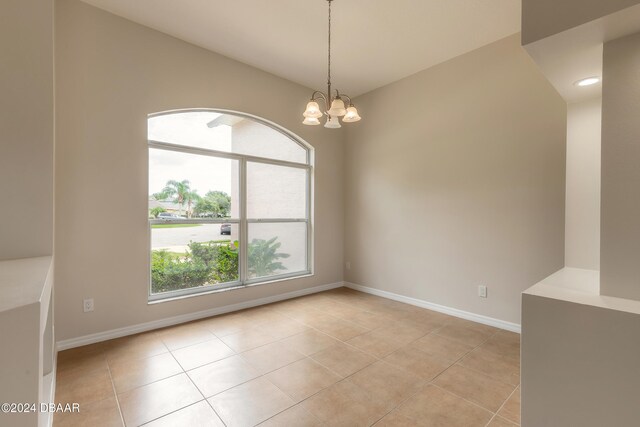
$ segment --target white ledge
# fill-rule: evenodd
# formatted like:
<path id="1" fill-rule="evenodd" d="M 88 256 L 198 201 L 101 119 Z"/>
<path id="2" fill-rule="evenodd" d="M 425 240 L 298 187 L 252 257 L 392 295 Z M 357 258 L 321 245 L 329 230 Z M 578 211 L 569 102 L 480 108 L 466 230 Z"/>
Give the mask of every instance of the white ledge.
<path id="1" fill-rule="evenodd" d="M 8 311 L 18 307 L 36 303 L 42 300 L 52 260 L 51 256 L 29 258 L 4 261 L 0 261 L 0 312 Z"/>
<path id="2" fill-rule="evenodd" d="M 640 301 L 615 297 L 600 295 L 600 275 L 599 271 L 565 267 L 534 285 L 522 293 L 528 295 L 543 297 L 597 307 L 631 313 L 636 314 L 640 314 Z"/>

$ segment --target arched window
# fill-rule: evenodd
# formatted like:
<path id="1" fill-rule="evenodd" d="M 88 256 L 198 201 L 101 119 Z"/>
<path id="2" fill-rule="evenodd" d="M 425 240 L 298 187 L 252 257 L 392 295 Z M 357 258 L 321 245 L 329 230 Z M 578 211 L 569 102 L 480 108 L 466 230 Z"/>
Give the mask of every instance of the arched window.
<path id="1" fill-rule="evenodd" d="M 234 112 L 198 109 L 154 114 L 148 117 L 149 171 L 149 216 L 151 256 L 150 300 L 236 287 L 311 274 L 311 147 L 290 132 L 256 117 Z"/>

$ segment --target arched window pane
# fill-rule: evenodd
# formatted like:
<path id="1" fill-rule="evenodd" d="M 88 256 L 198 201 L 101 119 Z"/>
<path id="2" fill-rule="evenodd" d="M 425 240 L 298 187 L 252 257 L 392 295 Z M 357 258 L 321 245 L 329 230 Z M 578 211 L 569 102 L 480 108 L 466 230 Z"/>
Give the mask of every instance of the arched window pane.
<path id="1" fill-rule="evenodd" d="M 238 115 L 208 111 L 189 111 L 151 116 L 148 121 L 148 132 L 149 140 L 187 146 L 214 150 L 305 164 L 308 162 L 307 150 L 295 141 L 283 133 L 258 121 Z"/>

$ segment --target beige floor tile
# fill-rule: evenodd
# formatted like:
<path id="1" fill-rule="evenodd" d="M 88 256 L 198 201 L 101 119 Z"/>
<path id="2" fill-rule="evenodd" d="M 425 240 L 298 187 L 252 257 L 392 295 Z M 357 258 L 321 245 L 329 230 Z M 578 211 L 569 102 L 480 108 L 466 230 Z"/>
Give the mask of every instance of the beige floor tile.
<path id="1" fill-rule="evenodd" d="M 273 323 L 290 319 L 274 309 L 267 306 L 263 306 L 244 310 L 237 313 L 247 320 L 255 325 L 258 325 L 264 323 Z"/>
<path id="2" fill-rule="evenodd" d="M 315 309 L 308 305 L 302 306 L 288 309 L 284 314 L 289 317 L 295 320 L 304 324 L 310 323 L 317 320 L 326 319 L 329 315 L 326 313 Z"/>
<path id="3" fill-rule="evenodd" d="M 476 370 L 503 382 L 515 385 L 519 385 L 520 381 L 520 370 L 519 363 L 511 359 L 481 348 L 477 348 L 460 360 L 459 364 L 466 367 Z"/>
<path id="4" fill-rule="evenodd" d="M 305 358 L 267 374 L 265 377 L 292 398 L 295 402 L 299 402 L 307 398 L 321 390 L 328 387 L 341 379 L 340 377 L 323 366 L 309 358 Z"/>
<path id="5" fill-rule="evenodd" d="M 137 426 L 168 414 L 177 410 L 195 403 L 204 398 L 189 379 L 186 374 L 181 374 L 134 389 L 119 395 L 118 397 L 122 414 L 126 424 L 129 425 Z"/>
<path id="6" fill-rule="evenodd" d="M 323 350 L 340 342 L 339 341 L 327 335 L 317 331 L 306 331 L 296 335 L 292 336 L 281 341 L 286 346 L 308 356 Z"/>
<path id="7" fill-rule="evenodd" d="M 199 322 L 200 325 L 216 335 L 216 336 L 221 337 L 255 327 L 255 323 L 240 315 L 236 314 L 227 314 L 206 319 Z"/>
<path id="8" fill-rule="evenodd" d="M 285 320 L 258 324 L 254 329 L 262 332 L 267 333 L 277 339 L 282 339 L 310 330 L 310 328 L 292 319 L 288 318 Z"/>
<path id="9" fill-rule="evenodd" d="M 302 354 L 292 349 L 280 342 L 274 342 L 245 352 L 240 355 L 251 367 L 261 375 L 275 370 L 306 357 Z"/>
<path id="10" fill-rule="evenodd" d="M 314 328 L 341 341 L 346 341 L 350 339 L 363 334 L 370 330 L 356 324 L 335 318 L 332 318 L 317 322 L 313 326 Z"/>
<path id="11" fill-rule="evenodd" d="M 396 410 L 387 415 L 375 424 L 375 427 L 416 427 L 423 426 L 419 422 L 410 418 L 404 416 L 399 414 Z"/>
<path id="12" fill-rule="evenodd" d="M 153 356 L 149 358 L 115 362 L 110 365 L 112 379 L 118 394 L 165 378 L 182 373 L 183 370 L 170 353 L 165 353 L 157 356 Z"/>
<path id="13" fill-rule="evenodd" d="M 189 371 L 188 374 L 195 384 L 205 397 L 209 397 L 255 378 L 260 375 L 254 370 L 239 356 L 231 356 L 231 357 L 220 360 Z"/>
<path id="14" fill-rule="evenodd" d="M 347 379 L 362 389 L 370 395 L 372 399 L 378 401 L 387 405 L 387 409 L 391 409 L 419 390 L 423 382 L 414 375 L 395 367 L 390 364 L 383 361 L 380 361 L 367 367 Z"/>
<path id="15" fill-rule="evenodd" d="M 65 350 L 58 351 L 58 362 L 62 362 L 68 359 L 72 359 L 77 360 L 82 357 L 91 355 L 97 353 L 103 352 L 106 348 L 109 341 L 102 342 L 86 345 Z"/>
<path id="16" fill-rule="evenodd" d="M 431 310 L 424 309 L 415 315 L 414 318 L 417 319 L 429 320 L 434 322 L 436 321 L 445 324 L 450 323 L 454 317 L 449 315 Z"/>
<path id="17" fill-rule="evenodd" d="M 225 427 L 223 423 L 211 407 L 207 401 L 204 400 L 162 417 L 145 425 L 145 427 Z"/>
<path id="18" fill-rule="evenodd" d="M 378 314 L 373 313 L 365 311 L 358 311 L 358 312 L 351 314 L 347 316 L 339 316 L 339 318 L 349 321 L 371 330 L 385 326 L 389 325 L 391 321 L 387 318 Z"/>
<path id="19" fill-rule="evenodd" d="M 413 316 L 403 321 L 404 324 L 418 330 L 422 332 L 422 336 L 431 333 L 440 329 L 446 325 L 446 320 L 428 315 L 426 316 Z"/>
<path id="20" fill-rule="evenodd" d="M 452 325 L 456 325 L 465 327 L 470 328 L 477 331 L 486 333 L 487 334 L 492 335 L 496 333 L 501 330 L 497 328 L 458 317 L 448 316 L 448 324 Z"/>
<path id="21" fill-rule="evenodd" d="M 437 335 L 475 347 L 485 342 L 494 332 L 489 332 L 482 329 L 478 329 L 464 325 L 452 324 L 439 329 L 436 333 Z"/>
<path id="22" fill-rule="evenodd" d="M 405 344 L 407 344 L 416 340 L 427 334 L 430 330 L 418 326 L 412 322 L 400 321 L 391 325 L 375 330 L 377 334 L 396 340 Z"/>
<path id="23" fill-rule="evenodd" d="M 258 378 L 219 394 L 209 399 L 212 406 L 221 418 L 227 427 L 245 427 L 253 426 L 291 407 L 294 403 L 288 396 L 267 380 L 263 378 Z"/>
<path id="24" fill-rule="evenodd" d="M 214 338 L 211 340 L 207 341 L 179 349 L 172 352 L 177 361 L 178 361 L 184 370 L 190 370 L 203 365 L 234 355 L 236 353 L 218 338 Z"/>
<path id="25" fill-rule="evenodd" d="M 514 423 L 519 425 L 521 421 L 520 417 L 521 415 L 521 396 L 520 387 L 518 387 L 505 403 L 498 413 L 502 417 Z"/>
<path id="26" fill-rule="evenodd" d="M 336 322 L 337 318 L 327 313 L 316 310 L 309 309 L 309 316 L 302 316 L 303 318 L 298 322 L 309 327 L 317 328 L 315 327 L 322 324 L 332 320 Z"/>
<path id="27" fill-rule="evenodd" d="M 441 389 L 432 385 L 428 385 L 419 392 L 404 403 L 397 409 L 400 414 L 429 426 L 466 427 L 485 427 L 493 415 L 489 412 L 479 407 Z"/>
<path id="28" fill-rule="evenodd" d="M 123 425 L 119 409 L 118 408 L 115 396 L 107 399 L 95 402 L 81 406 L 80 412 L 74 413 L 54 413 L 53 427 L 84 427 L 88 426 L 95 427 L 122 427 Z"/>
<path id="29" fill-rule="evenodd" d="M 150 336 L 144 339 L 126 340 L 115 342 L 109 345 L 105 352 L 105 355 L 109 363 L 142 359 L 166 353 L 169 351 L 168 349 L 160 339 L 154 336 Z"/>
<path id="30" fill-rule="evenodd" d="M 375 362 L 376 358 L 353 347 L 346 344 L 340 343 L 312 355 L 311 357 L 318 362 L 344 378 L 358 371 Z"/>
<path id="31" fill-rule="evenodd" d="M 276 338 L 269 334 L 255 329 L 248 329 L 232 334 L 230 334 L 220 338 L 225 344 L 235 351 L 239 353 L 276 341 Z"/>
<path id="32" fill-rule="evenodd" d="M 374 423 L 383 416 L 387 412 L 386 405 L 381 402 L 373 400 L 367 392 L 347 380 L 344 380 L 324 390 L 304 401 L 301 405 L 308 411 L 321 421 L 323 425 L 351 427 L 369 426 Z"/>
<path id="33" fill-rule="evenodd" d="M 444 359 L 440 359 L 423 352 L 414 347 L 405 347 L 398 350 L 384 358 L 385 361 L 394 366 L 404 370 L 409 373 L 425 381 L 430 381 L 450 366 L 451 362 Z"/>
<path id="34" fill-rule="evenodd" d="M 55 399 L 57 403 L 79 403 L 81 407 L 90 403 L 100 401 L 114 396 L 113 388 L 108 369 L 89 373 L 79 372 L 63 376 L 57 378 Z"/>
<path id="35" fill-rule="evenodd" d="M 473 370 L 458 365 L 454 365 L 437 378 L 433 383 L 444 389 L 479 405 L 487 409 L 492 412 L 496 412 L 515 389 L 514 385 L 507 384 L 499 381 Z"/>
<path id="36" fill-rule="evenodd" d="M 197 325 L 187 324 L 165 330 L 160 333 L 160 337 L 169 350 L 175 350 L 213 339 L 215 335 L 201 325 Z"/>
<path id="37" fill-rule="evenodd" d="M 60 376 L 66 374 L 76 373 L 80 371 L 84 373 L 89 373 L 102 370 L 107 370 L 108 366 L 104 351 L 104 345 L 91 345 L 58 352 L 57 359 L 57 375 Z"/>
<path id="38" fill-rule="evenodd" d="M 439 358 L 448 360 L 452 362 L 458 360 L 473 349 L 471 346 L 444 338 L 434 334 L 429 334 L 410 344 L 414 347 L 426 353 Z"/>
<path id="39" fill-rule="evenodd" d="M 520 335 L 515 333 L 506 331 L 499 331 L 486 341 L 481 347 L 481 348 L 511 359 L 518 362 L 520 359 Z"/>
<path id="40" fill-rule="evenodd" d="M 291 315 L 299 312 L 307 307 L 307 304 L 300 303 L 297 298 L 270 304 L 269 306 L 274 309 L 278 313 L 284 315 L 289 318 L 291 318 Z"/>
<path id="41" fill-rule="evenodd" d="M 259 425 L 261 427 L 319 427 L 321 424 L 318 419 L 307 411 L 299 404 L 278 414 Z"/>
<path id="42" fill-rule="evenodd" d="M 380 358 L 384 357 L 405 345 L 404 341 L 397 340 L 386 334 L 380 334 L 375 330 L 351 339 L 347 343 L 356 347 L 361 350 L 374 356 Z"/>
<path id="43" fill-rule="evenodd" d="M 346 304 L 334 298 L 328 298 L 325 302 L 318 304 L 314 304 L 314 308 L 327 313 L 333 316 L 340 317 L 347 317 L 351 316 L 362 310 L 360 310 L 348 304 Z"/>
<path id="44" fill-rule="evenodd" d="M 515 427 L 519 424 L 515 424 L 499 416 L 495 416 L 488 425 L 487 427 Z"/>
<path id="45" fill-rule="evenodd" d="M 157 331 L 148 331 L 146 332 L 124 336 L 106 341 L 101 343 L 104 348 L 105 353 L 122 348 L 135 347 L 143 343 L 153 342 L 157 342 L 159 339 L 159 335 Z"/>

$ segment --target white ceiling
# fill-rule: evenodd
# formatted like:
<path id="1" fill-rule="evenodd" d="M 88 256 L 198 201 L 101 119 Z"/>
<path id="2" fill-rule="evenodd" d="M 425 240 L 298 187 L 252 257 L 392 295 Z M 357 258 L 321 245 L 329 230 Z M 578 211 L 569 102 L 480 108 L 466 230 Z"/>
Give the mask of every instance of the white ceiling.
<path id="1" fill-rule="evenodd" d="M 334 86 L 348 94 L 356 96 L 387 84 L 520 31 L 520 0 L 334 0 L 332 7 L 333 44 L 332 71 Z M 312 88 L 326 89 L 327 1 L 320 0 L 83 0 L 88 3 L 136 22 Z"/>

